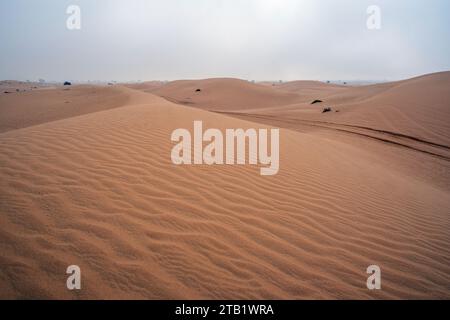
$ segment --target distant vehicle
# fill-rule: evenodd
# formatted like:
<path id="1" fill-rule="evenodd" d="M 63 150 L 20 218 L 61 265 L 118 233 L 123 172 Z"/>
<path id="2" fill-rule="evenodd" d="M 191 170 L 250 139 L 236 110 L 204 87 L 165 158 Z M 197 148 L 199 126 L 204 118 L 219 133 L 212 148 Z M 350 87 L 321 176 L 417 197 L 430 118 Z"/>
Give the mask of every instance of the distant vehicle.
<path id="1" fill-rule="evenodd" d="M 64 86 L 70 86 L 71 84 L 71 82 L 66 81 L 65 83 L 64 81 Z"/>

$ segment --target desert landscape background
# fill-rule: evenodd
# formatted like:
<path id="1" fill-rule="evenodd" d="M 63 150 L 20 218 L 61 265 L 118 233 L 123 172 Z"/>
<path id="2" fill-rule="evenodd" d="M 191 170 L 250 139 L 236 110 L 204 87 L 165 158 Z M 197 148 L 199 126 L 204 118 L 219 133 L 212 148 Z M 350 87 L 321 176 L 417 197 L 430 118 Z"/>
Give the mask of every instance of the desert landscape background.
<path id="1" fill-rule="evenodd" d="M 35 83 L 3 81 L 0 88 L 0 299 L 52 298 L 63 299 L 411 299 L 450 299 L 450 72 L 442 72 L 400 81 L 363 86 L 339 85 L 315 81 L 267 82 L 256 83 L 230 78 L 109 85 L 42 86 Z M 192 128 L 193 120 L 202 120 L 205 128 L 280 128 L 280 170 L 276 176 L 262 177 L 257 166 L 177 166 L 171 163 L 171 132 L 178 128 Z M 67 291 L 65 269 L 72 264 L 79 265 L 82 271 L 82 291 Z M 382 290 L 368 290 L 366 268 L 374 263 L 382 269 Z"/>

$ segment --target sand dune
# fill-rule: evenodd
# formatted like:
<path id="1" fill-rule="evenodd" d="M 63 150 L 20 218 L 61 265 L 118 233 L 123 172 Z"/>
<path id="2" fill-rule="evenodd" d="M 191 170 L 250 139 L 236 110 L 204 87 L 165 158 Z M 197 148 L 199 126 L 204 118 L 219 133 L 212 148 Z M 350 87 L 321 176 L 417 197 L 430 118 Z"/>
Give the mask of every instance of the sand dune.
<path id="1" fill-rule="evenodd" d="M 177 81 L 155 88 L 150 84 L 151 90 L 145 90 L 145 86 L 138 89 L 156 94 L 170 101 L 189 106 L 225 113 L 242 118 L 275 125 L 304 132 L 319 129 L 330 130 L 334 133 L 347 133 L 369 138 L 450 159 L 450 125 L 447 120 L 450 116 L 450 72 L 441 72 L 402 81 L 363 86 L 347 86 L 328 84 L 316 81 L 296 81 L 272 84 L 255 84 L 235 79 L 217 79 Z M 331 107 L 333 112 L 322 114 L 324 107 Z M 318 99 L 324 102 L 312 105 L 311 102 Z M 195 88 L 205 89 L 197 93 Z"/>
<path id="2" fill-rule="evenodd" d="M 450 116 L 450 72 L 443 72 L 398 82 L 358 87 L 349 87 L 337 93 L 328 94 L 330 90 L 324 90 L 325 95 L 308 95 L 309 100 L 320 99 L 325 102 L 312 106 L 308 104 L 301 104 L 261 111 L 258 113 L 274 114 L 278 116 L 297 117 L 304 120 L 313 120 L 363 126 L 375 129 L 398 133 L 450 146 L 450 125 L 447 120 Z M 339 110 L 338 113 L 321 114 L 322 106 L 330 106 L 335 110 Z"/>
<path id="3" fill-rule="evenodd" d="M 174 82 L 153 90 L 154 94 L 120 86 L 112 88 L 77 87 L 69 93 L 56 89 L 0 98 L 2 129 L 0 136 L 0 298 L 169 298 L 273 299 L 340 298 L 450 298 L 450 185 L 448 152 L 441 147 L 442 157 L 340 130 L 344 124 L 356 126 L 347 130 L 365 131 L 357 125 L 412 135 L 436 144 L 447 143 L 450 131 L 447 123 L 449 107 L 446 85 L 448 74 L 441 74 L 374 88 L 374 94 L 359 98 L 350 92 L 369 88 L 332 88 L 326 104 L 334 102 L 341 112 L 321 115 L 320 106 L 305 104 L 319 88 L 303 88 L 306 92 L 286 90 L 230 79 Z M 263 178 L 255 166 L 174 166 L 170 159 L 170 133 L 177 128 L 192 128 L 193 120 L 202 120 L 205 126 L 215 128 L 260 128 L 271 124 L 281 127 L 280 168 L 278 175 Z M 69 264 L 80 265 L 82 272 L 82 291 L 70 292 L 65 287 L 66 269 Z M 382 267 L 382 291 L 369 291 L 366 287 L 366 267 L 373 264 Z M 67 108 L 60 101 L 71 98 L 83 110 Z M 324 121 L 329 128 L 314 127 L 299 121 Z M 351 97 L 352 105 L 338 104 L 341 94 Z M 193 109 L 173 101 L 198 107 Z M 425 93 L 434 95 L 418 100 Z M 201 109 L 220 111 L 230 114 L 211 112 Z M 37 110 L 29 111 L 36 104 Z"/>
<path id="4" fill-rule="evenodd" d="M 165 98 L 175 103 L 187 105 L 208 110 L 224 110 L 251 109 L 257 106 L 261 108 L 290 104 L 300 101 L 298 95 L 294 93 L 282 92 L 243 80 L 228 78 L 216 78 L 218 79 L 194 80 L 186 80 L 174 81 L 153 90 L 147 91 Z"/>
<path id="5" fill-rule="evenodd" d="M 357 123 L 362 125 L 390 131 L 395 131 L 407 135 L 412 136 L 450 146 L 450 123 L 446 120 L 450 118 L 450 72 L 445 72 L 426 76 L 396 83 L 393 87 L 385 91 L 381 94 L 375 94 L 348 105 L 349 110 L 348 114 L 343 116 L 343 121 L 349 123 Z"/>
<path id="6" fill-rule="evenodd" d="M 129 97 L 113 87 L 87 86 L 80 86 L 49 88 L 41 88 L 33 91 L 19 92 L 0 95 L 0 132 L 27 127 L 34 125 L 62 119 L 121 106 L 125 103 Z"/>
<path id="7" fill-rule="evenodd" d="M 160 81 L 144 81 L 146 82 L 131 83 L 121 84 L 126 87 L 139 90 L 146 92 L 151 93 L 156 89 L 160 88 L 166 84 L 166 82 Z"/>
<path id="8" fill-rule="evenodd" d="M 279 83 L 272 84 L 272 87 L 278 90 L 288 92 L 295 93 L 299 94 L 304 102 L 309 102 L 313 101 L 319 97 L 323 98 L 330 95 L 334 94 L 343 93 L 347 91 L 352 87 L 343 85 L 330 84 L 317 81 L 307 81 L 301 80 L 299 81 L 294 81 Z"/>

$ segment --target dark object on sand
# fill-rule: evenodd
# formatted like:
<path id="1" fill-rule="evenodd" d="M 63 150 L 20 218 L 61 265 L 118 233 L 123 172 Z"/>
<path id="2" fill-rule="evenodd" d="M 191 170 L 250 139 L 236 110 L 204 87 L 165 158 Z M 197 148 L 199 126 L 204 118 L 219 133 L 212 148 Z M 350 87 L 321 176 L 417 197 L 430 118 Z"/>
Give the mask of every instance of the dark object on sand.
<path id="1" fill-rule="evenodd" d="M 6 94 L 12 93 L 8 91 L 4 91 L 5 95 Z"/>
<path id="2" fill-rule="evenodd" d="M 16 89 L 16 92 L 20 92 L 20 89 Z"/>
<path id="3" fill-rule="evenodd" d="M 322 112 L 322 113 L 331 112 L 332 111 L 331 107 L 326 107 L 328 108 L 324 108 Z"/>
<path id="4" fill-rule="evenodd" d="M 201 89 L 196 89 L 196 92 L 201 92 Z"/>
<path id="5" fill-rule="evenodd" d="M 71 84 L 71 82 L 65 81 L 64 84 L 64 86 L 70 86 Z"/>
<path id="6" fill-rule="evenodd" d="M 321 103 L 324 101 L 320 100 L 314 100 L 311 104 Z"/>

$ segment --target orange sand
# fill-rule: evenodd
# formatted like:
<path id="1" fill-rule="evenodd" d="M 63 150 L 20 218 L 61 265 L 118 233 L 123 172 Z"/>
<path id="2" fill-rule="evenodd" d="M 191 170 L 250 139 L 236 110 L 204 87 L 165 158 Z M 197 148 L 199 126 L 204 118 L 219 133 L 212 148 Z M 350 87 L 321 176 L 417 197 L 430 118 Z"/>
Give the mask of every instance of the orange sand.
<path id="1" fill-rule="evenodd" d="M 158 299 L 235 299 L 450 298 L 450 73 L 441 73 L 394 83 L 360 87 L 348 87 L 301 81 L 272 86 L 231 79 L 216 79 L 133 86 L 72 86 L 69 91 L 59 87 L 0 95 L 0 298 L 117 299 L 141 298 Z M 262 128 L 273 126 L 280 128 L 280 171 L 276 176 L 263 177 L 256 166 L 174 166 L 170 158 L 170 133 L 177 128 L 191 128 L 194 120 L 202 120 L 206 128 Z M 82 271 L 82 291 L 67 291 L 65 269 L 72 264 L 79 265 Z M 380 265 L 382 272 L 382 291 L 369 291 L 366 287 L 366 267 L 373 264 Z M 325 105 L 340 112 L 320 113 Z M 324 103 L 311 105 L 313 99 L 322 99 Z"/>

